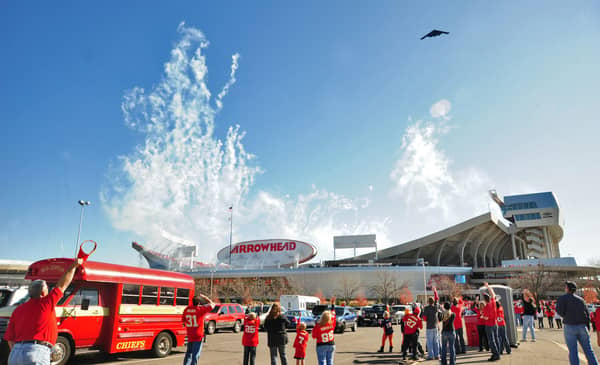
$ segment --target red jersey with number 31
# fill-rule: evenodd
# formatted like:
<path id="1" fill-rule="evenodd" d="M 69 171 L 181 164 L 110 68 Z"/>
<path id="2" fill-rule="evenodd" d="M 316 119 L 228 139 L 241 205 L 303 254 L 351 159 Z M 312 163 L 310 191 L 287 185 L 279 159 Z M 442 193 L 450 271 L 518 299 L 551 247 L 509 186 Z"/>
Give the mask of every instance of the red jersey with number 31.
<path id="1" fill-rule="evenodd" d="M 203 340 L 204 334 L 204 318 L 205 314 L 211 311 L 213 307 L 209 304 L 201 306 L 195 306 L 191 305 L 185 308 L 182 316 L 182 320 L 187 331 L 188 342 L 199 342 Z"/>

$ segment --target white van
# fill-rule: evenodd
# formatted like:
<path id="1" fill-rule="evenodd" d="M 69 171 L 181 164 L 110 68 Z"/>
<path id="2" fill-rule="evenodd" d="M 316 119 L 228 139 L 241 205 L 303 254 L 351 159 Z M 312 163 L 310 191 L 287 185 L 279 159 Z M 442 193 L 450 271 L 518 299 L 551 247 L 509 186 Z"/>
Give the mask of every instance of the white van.
<path id="1" fill-rule="evenodd" d="M 15 304 L 24 298 L 28 296 L 28 286 L 9 287 L 5 286 L 6 287 L 0 287 L 0 307 L 11 306 Z"/>
<path id="2" fill-rule="evenodd" d="M 318 297 L 297 295 L 281 295 L 280 300 L 281 305 L 289 310 L 312 310 L 315 306 L 320 304 L 320 300 Z"/>

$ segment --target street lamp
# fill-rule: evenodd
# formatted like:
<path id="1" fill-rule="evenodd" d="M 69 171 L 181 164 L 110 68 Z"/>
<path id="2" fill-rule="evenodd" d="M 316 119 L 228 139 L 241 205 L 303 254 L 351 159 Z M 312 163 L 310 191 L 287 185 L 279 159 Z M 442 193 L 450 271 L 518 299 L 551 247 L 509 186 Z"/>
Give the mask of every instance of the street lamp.
<path id="1" fill-rule="evenodd" d="M 80 234 L 82 225 L 83 217 L 84 207 L 91 204 L 91 202 L 89 201 L 79 200 L 78 203 L 81 207 L 80 222 L 77 237 L 75 252 L 75 256 L 76 258 L 78 253 L 78 249 L 80 238 Z"/>
<path id="2" fill-rule="evenodd" d="M 425 296 L 424 303 L 426 303 L 427 299 L 427 287 L 426 274 L 425 265 L 426 263 L 424 258 L 417 258 L 417 265 L 422 265 L 423 269 L 424 290 Z"/>

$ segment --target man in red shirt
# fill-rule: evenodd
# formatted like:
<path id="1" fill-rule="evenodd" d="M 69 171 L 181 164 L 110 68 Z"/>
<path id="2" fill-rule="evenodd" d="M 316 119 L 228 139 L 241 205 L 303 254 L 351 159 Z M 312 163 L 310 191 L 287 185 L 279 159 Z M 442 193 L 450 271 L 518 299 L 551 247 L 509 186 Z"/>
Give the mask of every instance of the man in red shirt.
<path id="1" fill-rule="evenodd" d="M 507 354 L 511 354 L 511 349 L 510 344 L 508 340 L 506 329 L 506 325 L 504 313 L 504 309 L 499 301 L 496 302 L 497 314 L 498 341 L 500 352 L 501 355 L 505 349 Z"/>
<path id="2" fill-rule="evenodd" d="M 29 293 L 30 299 L 16 308 L 10 319 L 5 338 L 11 349 L 8 361 L 8 365 L 21 365 L 36 364 L 49 365 L 52 348 L 56 342 L 58 333 L 57 322 L 55 312 L 55 307 L 72 280 L 77 268 L 84 262 L 81 258 L 75 260 L 62 276 L 55 287 L 49 292 L 47 283 L 43 280 L 34 280 L 29 287 Z"/>
<path id="3" fill-rule="evenodd" d="M 182 315 L 182 320 L 187 331 L 187 348 L 183 364 L 186 365 L 197 365 L 201 353 L 204 334 L 204 316 L 214 308 L 215 304 L 206 296 L 202 294 L 199 294 L 192 299 L 193 304 L 185 308 Z M 199 305 L 203 299 L 207 304 L 203 305 Z"/>
<path id="4" fill-rule="evenodd" d="M 453 301 L 453 305 L 451 307 L 451 311 L 455 314 L 454 325 L 456 337 L 455 344 L 455 350 L 456 354 L 462 354 L 466 353 L 466 347 L 463 334 L 463 323 L 462 319 L 463 305 L 463 299 L 454 297 Z"/>
<path id="5" fill-rule="evenodd" d="M 485 304 L 482 317 L 485 321 L 485 328 L 486 334 L 492 355 L 487 361 L 496 361 L 500 359 L 497 324 L 497 314 L 495 294 L 493 289 L 486 283 L 483 284 L 489 293 L 483 293 Z"/>

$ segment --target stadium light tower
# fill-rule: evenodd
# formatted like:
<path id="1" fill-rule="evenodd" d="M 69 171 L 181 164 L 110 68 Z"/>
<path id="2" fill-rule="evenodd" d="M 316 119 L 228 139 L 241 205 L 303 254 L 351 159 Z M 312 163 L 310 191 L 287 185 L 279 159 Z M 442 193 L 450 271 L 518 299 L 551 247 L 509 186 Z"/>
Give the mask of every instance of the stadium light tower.
<path id="1" fill-rule="evenodd" d="M 82 226 L 83 218 L 84 207 L 89 205 L 92 203 L 89 201 L 79 200 L 78 203 L 81 207 L 80 221 L 78 231 L 76 244 L 75 251 L 75 257 L 77 257 L 78 252 L 78 248 L 80 240 L 80 235 Z"/>

